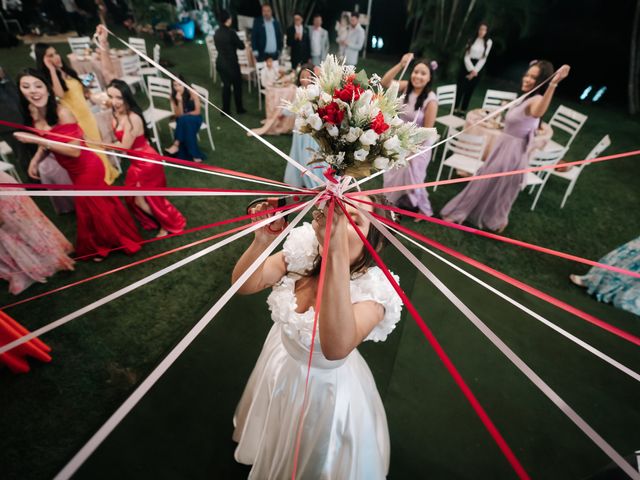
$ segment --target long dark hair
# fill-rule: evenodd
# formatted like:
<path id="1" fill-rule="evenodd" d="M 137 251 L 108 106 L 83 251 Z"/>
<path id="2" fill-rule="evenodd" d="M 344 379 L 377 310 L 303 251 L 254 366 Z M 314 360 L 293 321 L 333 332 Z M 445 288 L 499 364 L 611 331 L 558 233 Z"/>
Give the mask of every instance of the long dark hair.
<path id="1" fill-rule="evenodd" d="M 182 97 L 182 102 L 184 106 L 188 100 L 189 101 L 192 100 L 191 93 L 187 88 L 185 88 Z M 176 98 L 177 92 L 174 87 L 174 80 L 172 80 L 171 83 L 171 97 L 173 101 L 177 104 L 177 102 Z M 178 74 L 177 76 L 184 84 L 188 84 L 185 78 L 182 74 Z"/>
<path id="2" fill-rule="evenodd" d="M 435 70 L 433 69 L 430 61 L 424 58 L 414 61 L 412 71 L 419 64 L 424 64 L 429 69 L 430 75 L 430 80 L 425 86 L 422 92 L 417 96 L 416 101 L 414 106 L 414 110 L 418 110 L 422 108 L 425 101 L 429 94 L 432 90 L 432 86 L 434 79 L 435 74 Z M 404 99 L 404 103 L 408 103 L 409 95 L 413 91 L 414 87 L 410 79 L 409 79 Z"/>
<path id="3" fill-rule="evenodd" d="M 299 68 L 296 79 L 296 85 L 300 87 L 300 78 L 302 73 L 307 70 L 311 71 L 313 74 L 314 70 L 314 66 L 313 63 L 309 62 L 302 64 Z"/>
<path id="4" fill-rule="evenodd" d="M 49 71 L 44 62 L 44 58 L 48 49 L 53 47 L 49 44 L 39 42 L 35 44 L 34 51 L 35 54 L 36 68 L 49 76 Z M 62 66 L 61 70 L 66 74 L 82 83 L 76 71 L 68 65 L 62 56 L 61 57 Z M 62 73 L 58 70 L 55 70 L 64 91 L 68 91 L 68 87 L 63 77 Z M 52 79 L 48 82 L 51 83 Z"/>
<path id="5" fill-rule="evenodd" d="M 361 256 L 354 264 L 350 266 L 350 273 L 352 279 L 365 273 L 371 267 L 375 265 L 375 260 L 369 251 L 363 245 L 363 251 Z M 379 253 L 385 248 L 387 241 L 380 231 L 371 223 L 366 237 L 367 241 L 374 247 L 375 251 Z M 318 245 L 318 251 L 312 267 L 304 273 L 296 272 L 306 277 L 311 277 L 319 275 L 322 258 L 319 252 L 320 245 Z M 389 205 L 386 199 L 383 195 L 373 194 L 368 196 L 371 202 L 384 205 Z M 387 219 L 391 219 L 392 215 L 390 211 L 374 207 L 372 212 Z M 335 208 L 339 208 L 337 205 Z"/>
<path id="6" fill-rule="evenodd" d="M 481 26 L 485 26 L 487 28 L 487 32 L 483 38 L 484 45 L 483 58 L 486 56 L 488 44 L 489 36 L 488 38 L 489 32 L 489 28 L 488 23 L 483 21 L 478 24 L 476 31 L 475 36 L 469 38 L 466 44 L 465 49 L 465 54 L 467 53 L 475 41 L 478 37 L 478 32 Z"/>
<path id="7" fill-rule="evenodd" d="M 58 123 L 57 102 L 50 81 L 44 73 L 38 70 L 32 68 L 28 68 L 21 71 L 18 75 L 16 80 L 19 91 L 20 105 L 25 125 L 33 126 L 33 120 L 29 108 L 29 102 L 22 92 L 19 88 L 21 79 L 27 76 L 32 76 L 42 81 L 46 86 L 49 96 L 46 106 L 45 114 L 45 118 L 49 126 L 53 126 Z"/>
<path id="8" fill-rule="evenodd" d="M 530 68 L 534 66 L 538 67 L 539 73 L 535 83 L 534 88 L 539 85 L 554 74 L 554 67 L 552 63 L 546 60 L 536 60 L 530 64 Z M 548 86 L 548 83 L 539 90 L 539 94 L 544 94 Z"/>
<path id="9" fill-rule="evenodd" d="M 144 135 L 148 140 L 152 140 L 151 133 L 144 118 L 143 112 L 139 105 L 138 105 L 130 88 L 127 83 L 119 79 L 113 79 L 107 86 L 107 88 L 116 88 L 121 94 L 127 110 L 139 116 L 142 121 L 144 130 Z M 115 111 L 114 114 L 115 119 Z"/>

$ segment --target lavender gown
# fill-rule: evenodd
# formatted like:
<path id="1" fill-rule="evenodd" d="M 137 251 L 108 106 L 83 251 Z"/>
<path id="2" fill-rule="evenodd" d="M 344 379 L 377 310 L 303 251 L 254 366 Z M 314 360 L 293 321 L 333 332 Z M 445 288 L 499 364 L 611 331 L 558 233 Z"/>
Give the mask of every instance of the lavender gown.
<path id="1" fill-rule="evenodd" d="M 463 191 L 447 203 L 440 213 L 442 217 L 457 223 L 461 223 L 466 220 L 484 229 L 499 230 L 508 224 L 508 216 L 522 186 L 524 174 L 470 182 Z M 539 119 L 526 114 L 526 108 L 529 103 L 540 96 L 536 95 L 509 110 L 505 117 L 504 132 L 496 139 L 493 149 L 481 168 L 477 171 L 476 175 L 511 171 L 526 168 L 528 164 L 528 154 Z"/>
<path id="2" fill-rule="evenodd" d="M 431 158 L 431 149 L 410 160 L 407 166 L 397 169 L 390 170 L 384 173 L 383 178 L 385 187 L 408 185 L 419 183 L 423 183 L 426 177 L 427 168 Z M 422 188 L 421 189 L 392 192 L 386 194 L 387 199 L 392 203 L 404 208 L 410 206 L 427 216 L 432 216 L 433 212 L 426 189 Z M 431 91 L 425 100 L 422 108 L 417 111 L 414 108 L 417 95 L 413 93 L 410 94 L 404 109 L 399 117 L 406 122 L 414 123 L 420 126 L 424 125 L 424 117 L 427 106 L 431 102 L 437 102 L 437 96 Z M 430 146 L 430 142 L 425 142 L 423 148 Z M 399 199 L 404 196 L 405 197 L 399 204 Z"/>

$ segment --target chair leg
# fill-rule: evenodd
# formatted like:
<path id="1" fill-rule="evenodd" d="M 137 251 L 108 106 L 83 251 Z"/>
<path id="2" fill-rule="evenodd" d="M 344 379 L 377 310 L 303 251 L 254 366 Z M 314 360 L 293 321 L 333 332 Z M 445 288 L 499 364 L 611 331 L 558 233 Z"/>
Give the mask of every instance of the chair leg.
<path id="1" fill-rule="evenodd" d="M 568 186 L 565 192 L 560 208 L 563 208 L 565 205 L 568 198 L 571 194 L 573 189 L 574 183 L 575 182 L 571 182 Z"/>
<path id="2" fill-rule="evenodd" d="M 538 200 L 547 181 L 549 177 L 547 174 L 542 184 L 539 185 L 538 191 L 535 197 L 530 210 L 532 211 L 535 210 Z"/>
<path id="3" fill-rule="evenodd" d="M 154 136 L 154 142 L 156 145 L 158 153 L 162 153 L 161 143 L 160 145 L 158 130 L 155 121 L 152 125 L 152 129 Z"/>
<path id="4" fill-rule="evenodd" d="M 439 165 L 438 171 L 436 179 L 436 184 L 440 179 L 443 166 L 443 161 L 441 161 Z M 438 184 L 434 185 L 433 189 L 434 193 L 437 189 Z"/>
<path id="5" fill-rule="evenodd" d="M 208 122 L 207 125 L 207 130 L 210 143 L 212 151 L 215 151 L 215 147 L 212 136 L 210 124 Z"/>

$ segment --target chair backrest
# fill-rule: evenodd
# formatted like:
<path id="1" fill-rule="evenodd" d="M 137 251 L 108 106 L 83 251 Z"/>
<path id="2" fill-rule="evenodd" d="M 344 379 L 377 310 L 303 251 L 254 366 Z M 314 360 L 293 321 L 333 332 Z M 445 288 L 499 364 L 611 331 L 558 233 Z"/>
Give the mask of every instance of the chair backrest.
<path id="1" fill-rule="evenodd" d="M 246 50 L 237 50 L 237 54 L 239 66 L 246 67 L 250 66 L 249 58 L 247 53 Z"/>
<path id="2" fill-rule="evenodd" d="M 611 145 L 611 139 L 607 133 L 600 141 L 589 153 L 585 159 L 591 159 L 599 157 L 603 152 L 606 149 Z M 580 171 L 586 167 L 589 163 L 585 163 L 574 167 Z"/>
<path id="3" fill-rule="evenodd" d="M 263 62 L 256 62 L 256 69 L 258 81 L 258 85 L 260 89 L 264 88 L 262 84 L 261 74 L 263 69 L 266 68 L 266 61 L 261 61 Z M 277 60 L 273 60 L 273 64 L 276 69 L 279 69 L 279 63 Z"/>
<path id="4" fill-rule="evenodd" d="M 462 133 L 450 139 L 446 144 L 444 155 L 446 156 L 448 152 L 450 152 L 477 160 L 482 160 L 482 157 L 485 146 L 486 138 L 481 135 L 474 135 L 466 133 Z M 456 133 L 452 128 L 449 133 L 452 135 Z"/>
<path id="5" fill-rule="evenodd" d="M 131 46 L 138 50 L 146 55 L 147 55 L 147 53 L 146 42 L 144 38 L 134 37 L 129 37 L 128 42 Z"/>
<path id="6" fill-rule="evenodd" d="M 148 94 L 151 108 L 156 108 L 154 98 L 162 98 L 170 103 L 171 94 L 172 80 L 164 78 L 153 76 L 148 76 L 147 78 Z"/>
<path id="7" fill-rule="evenodd" d="M 88 37 L 70 37 L 67 39 L 72 53 L 79 54 L 84 54 L 86 49 L 91 48 L 91 39 Z"/>
<path id="8" fill-rule="evenodd" d="M 159 44 L 155 44 L 153 50 L 153 58 L 154 62 L 159 64 L 160 62 L 160 54 L 161 48 Z"/>
<path id="9" fill-rule="evenodd" d="M 562 105 L 560 105 L 553 115 L 549 123 L 549 124 L 554 130 L 558 129 L 563 131 L 569 135 L 569 140 L 564 146 L 568 149 L 575 137 L 586 121 L 588 117 L 585 115 Z"/>
<path id="10" fill-rule="evenodd" d="M 437 99 L 438 103 L 438 107 L 450 105 L 450 113 L 452 113 L 456 102 L 457 87 L 456 84 L 450 84 L 437 87 L 436 92 Z"/>
<path id="11" fill-rule="evenodd" d="M 529 158 L 529 165 L 533 167 L 543 166 L 548 165 L 554 165 L 560 161 L 564 156 L 566 152 L 566 149 L 559 150 L 548 151 L 540 150 L 534 150 Z M 534 172 L 537 174 L 546 173 L 544 170 L 540 172 Z"/>
<path id="12" fill-rule="evenodd" d="M 247 40 L 246 30 L 240 30 L 240 31 L 236 31 L 236 35 L 237 34 L 239 39 L 243 42 L 246 42 Z"/>
<path id="13" fill-rule="evenodd" d="M 517 93 L 513 92 L 504 91 L 488 89 L 485 95 L 482 107 L 482 109 L 490 111 L 494 110 L 501 107 L 504 104 L 508 103 L 517 98 Z"/>
<path id="14" fill-rule="evenodd" d="M 192 88 L 201 95 L 201 112 L 204 112 L 205 122 L 210 129 L 209 116 L 209 106 L 208 102 L 209 98 L 209 91 L 205 88 L 196 84 L 191 84 Z"/>
<path id="15" fill-rule="evenodd" d="M 120 58 L 120 60 L 123 76 L 140 76 L 141 74 L 140 72 L 141 66 L 138 55 L 132 54 L 134 55 L 126 55 Z"/>

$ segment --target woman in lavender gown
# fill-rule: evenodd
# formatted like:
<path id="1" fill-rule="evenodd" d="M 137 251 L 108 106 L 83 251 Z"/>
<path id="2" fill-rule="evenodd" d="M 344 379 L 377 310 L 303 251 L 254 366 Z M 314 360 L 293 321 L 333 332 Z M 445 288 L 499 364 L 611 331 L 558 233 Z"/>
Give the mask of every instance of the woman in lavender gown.
<path id="1" fill-rule="evenodd" d="M 436 95 L 431 89 L 434 71 L 437 67 L 437 63 L 422 59 L 415 61 L 409 80 L 400 80 L 399 92 L 405 92 L 404 107 L 400 117 L 403 121 L 413 123 L 423 127 L 432 128 L 435 122 L 438 106 Z M 407 166 L 385 172 L 384 177 L 384 187 L 416 184 L 424 182 L 428 165 L 431 158 L 431 150 L 420 154 L 411 160 Z M 387 194 L 387 199 L 399 207 L 418 212 L 424 215 L 433 216 L 433 211 L 426 190 L 423 188 L 419 189 L 394 192 Z M 393 80 L 406 65 L 413 60 L 413 54 L 407 53 L 402 58 L 400 62 L 385 73 L 381 82 L 384 87 L 388 88 Z M 432 141 L 427 141 L 422 147 L 427 148 Z"/>
<path id="2" fill-rule="evenodd" d="M 570 69 L 569 65 L 563 65 L 547 85 L 509 110 L 505 117 L 504 131 L 495 141 L 493 149 L 481 168 L 477 171 L 476 175 L 513 171 L 527 167 L 529 152 L 533 137 L 541 117 L 545 114 L 550 104 L 558 83 L 568 75 Z M 520 174 L 470 182 L 463 191 L 446 204 L 440 213 L 443 219 L 450 222 L 461 223 L 466 220 L 481 228 L 501 232 L 506 228 L 510 211 L 522 186 L 524 175 Z M 551 76 L 555 70 L 550 62 L 542 60 L 532 64 L 522 78 L 522 92 L 527 93 Z"/>

